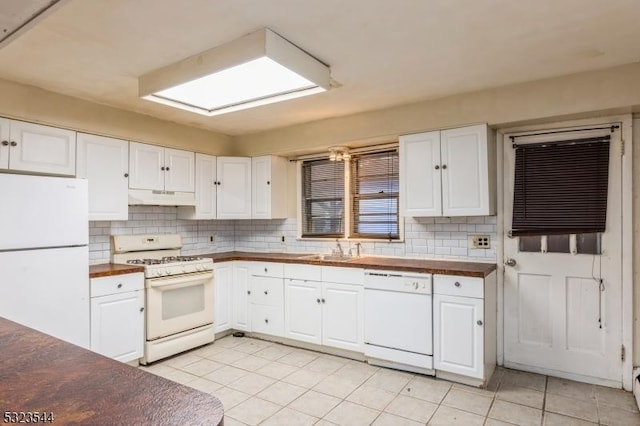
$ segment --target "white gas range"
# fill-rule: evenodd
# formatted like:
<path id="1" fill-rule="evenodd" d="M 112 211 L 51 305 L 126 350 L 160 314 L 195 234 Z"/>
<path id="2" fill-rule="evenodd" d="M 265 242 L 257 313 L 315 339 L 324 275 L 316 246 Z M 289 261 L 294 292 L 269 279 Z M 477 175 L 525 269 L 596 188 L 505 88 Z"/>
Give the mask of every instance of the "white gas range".
<path id="1" fill-rule="evenodd" d="M 213 259 L 194 256 L 181 256 L 182 241 L 180 235 L 167 234 L 165 235 L 128 235 L 112 236 L 112 262 L 122 264 L 135 264 L 144 266 L 146 297 L 146 325 L 144 357 L 141 362 L 145 364 L 212 342 L 214 337 Z"/>

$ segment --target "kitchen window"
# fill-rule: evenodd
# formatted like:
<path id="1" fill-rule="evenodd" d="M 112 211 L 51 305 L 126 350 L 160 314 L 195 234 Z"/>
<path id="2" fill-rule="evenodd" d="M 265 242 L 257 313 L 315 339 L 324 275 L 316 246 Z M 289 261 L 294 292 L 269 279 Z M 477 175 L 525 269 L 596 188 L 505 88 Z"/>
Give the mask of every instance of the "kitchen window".
<path id="1" fill-rule="evenodd" d="M 401 225 L 399 218 L 399 162 L 397 148 L 380 152 L 369 152 L 353 153 L 345 161 L 333 161 L 326 159 L 302 161 L 300 169 L 301 190 L 299 207 L 300 213 L 300 237 L 305 238 L 350 238 L 399 240 Z"/>

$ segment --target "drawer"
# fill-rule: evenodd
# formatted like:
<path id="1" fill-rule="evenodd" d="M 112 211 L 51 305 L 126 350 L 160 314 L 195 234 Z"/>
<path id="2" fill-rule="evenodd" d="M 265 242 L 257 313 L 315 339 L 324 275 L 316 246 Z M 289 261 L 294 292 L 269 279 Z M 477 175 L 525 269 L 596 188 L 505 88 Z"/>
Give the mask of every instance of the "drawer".
<path id="1" fill-rule="evenodd" d="M 284 282 L 282 278 L 253 276 L 249 279 L 251 280 L 250 290 L 251 288 L 250 299 L 251 303 L 263 305 L 283 307 L 284 297 L 284 290 L 283 288 Z"/>
<path id="2" fill-rule="evenodd" d="M 322 266 L 299 264 L 284 264 L 284 277 L 289 278 L 302 280 L 317 281 L 322 281 Z"/>
<path id="3" fill-rule="evenodd" d="M 481 278 L 475 278 L 458 276 L 442 275 L 434 275 L 434 293 L 437 294 L 480 298 L 484 298 L 484 280 Z"/>
<path id="4" fill-rule="evenodd" d="M 112 276 L 94 278 L 90 280 L 90 297 L 95 297 L 134 291 L 144 289 L 144 273 L 135 273 L 133 274 L 127 274 Z"/>
<path id="5" fill-rule="evenodd" d="M 329 282 L 351 284 L 362 285 L 364 282 L 364 269 L 360 268 L 332 267 L 322 265 L 321 270 L 322 282 Z"/>
<path id="6" fill-rule="evenodd" d="M 251 275 L 260 276 L 275 277 L 282 278 L 283 276 L 284 265 L 282 263 L 268 262 L 249 262 L 249 271 Z"/>
<path id="7" fill-rule="evenodd" d="M 277 307 L 258 305 L 253 305 L 251 308 L 251 331 L 261 333 L 278 336 L 282 336 L 284 332 L 284 313 L 282 307 Z"/>

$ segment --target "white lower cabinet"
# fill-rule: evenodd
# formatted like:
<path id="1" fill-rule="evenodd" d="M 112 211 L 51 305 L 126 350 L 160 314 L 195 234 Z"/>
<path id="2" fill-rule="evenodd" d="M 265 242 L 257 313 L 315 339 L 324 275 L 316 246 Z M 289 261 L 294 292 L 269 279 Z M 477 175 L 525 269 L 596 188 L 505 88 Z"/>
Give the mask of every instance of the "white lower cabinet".
<path id="1" fill-rule="evenodd" d="M 434 367 L 438 376 L 477 385 L 485 384 L 490 378 L 496 363 L 496 312 L 495 295 L 496 283 L 495 272 L 484 279 L 441 275 L 434 275 Z"/>
<path id="2" fill-rule="evenodd" d="M 284 333 L 284 294 L 282 274 L 283 268 L 282 264 L 275 263 L 267 264 L 260 262 L 254 262 L 251 267 L 252 274 L 250 278 L 250 293 L 251 325 L 252 331 L 275 336 L 282 336 Z"/>
<path id="3" fill-rule="evenodd" d="M 108 277 L 104 277 L 91 279 L 91 350 L 122 362 L 128 362 L 133 361 L 143 356 L 144 334 L 144 277 L 142 273 L 137 273 Z"/>
<path id="4" fill-rule="evenodd" d="M 233 300 L 232 296 L 233 282 L 233 262 L 222 262 L 224 263 L 214 264 L 214 328 L 216 333 L 231 329 L 233 320 L 232 315 Z"/>
<path id="5" fill-rule="evenodd" d="M 285 333 L 286 337 L 296 340 L 317 344 L 322 344 L 322 302 L 321 298 L 322 290 L 322 282 L 293 279 L 285 279 Z"/>

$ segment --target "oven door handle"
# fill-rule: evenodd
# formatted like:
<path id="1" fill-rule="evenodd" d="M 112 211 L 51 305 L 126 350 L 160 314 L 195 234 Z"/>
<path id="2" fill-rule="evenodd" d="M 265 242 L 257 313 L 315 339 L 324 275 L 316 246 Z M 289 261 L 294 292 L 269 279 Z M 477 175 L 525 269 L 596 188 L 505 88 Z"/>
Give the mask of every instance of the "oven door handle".
<path id="1" fill-rule="evenodd" d="M 180 276 L 166 277 L 148 280 L 148 288 L 156 289 L 161 291 L 186 287 L 194 285 L 194 282 L 203 281 L 208 281 L 213 279 L 213 272 L 206 272 L 202 273 L 195 273 L 184 276 Z"/>

